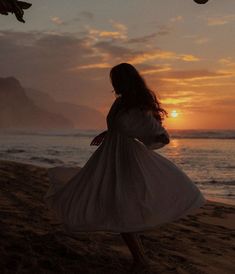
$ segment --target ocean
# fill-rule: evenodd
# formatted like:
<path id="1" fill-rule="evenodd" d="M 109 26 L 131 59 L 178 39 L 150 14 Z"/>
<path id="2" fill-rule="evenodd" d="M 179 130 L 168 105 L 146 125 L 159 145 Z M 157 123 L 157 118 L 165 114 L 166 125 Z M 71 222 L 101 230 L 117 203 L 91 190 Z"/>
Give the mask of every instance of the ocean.
<path id="1" fill-rule="evenodd" d="M 178 166 L 195 182 L 207 199 L 235 205 L 235 130 L 173 130 L 169 131 L 171 139 L 170 144 L 161 149 L 156 151 L 173 162 Z M 6 130 L 1 130 L 0 137 L 0 159 L 11 160 L 19 162 L 30 163 L 46 167 L 50 167 L 62 165 L 71 166 L 83 166 L 98 147 L 96 146 L 90 146 L 90 143 L 95 136 L 99 134 L 103 130 L 85 130 L 73 129 L 71 130 Z"/>

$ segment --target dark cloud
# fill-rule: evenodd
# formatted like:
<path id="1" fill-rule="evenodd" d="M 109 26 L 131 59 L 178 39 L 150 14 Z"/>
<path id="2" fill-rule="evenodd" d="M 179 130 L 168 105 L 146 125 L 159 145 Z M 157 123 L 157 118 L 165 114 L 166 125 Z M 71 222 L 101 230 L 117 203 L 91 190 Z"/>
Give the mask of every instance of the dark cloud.
<path id="1" fill-rule="evenodd" d="M 73 36 L 69 35 L 51 34 L 44 33 L 44 34 L 32 32 L 28 33 L 14 32 L 7 31 L 9 32 L 0 32 L 0 53 L 2 64 L 1 69 L 8 70 L 15 68 L 8 64 L 10 60 L 18 60 L 15 69 L 23 64 L 35 65 L 35 70 L 38 64 L 43 64 L 45 70 L 48 66 L 57 70 L 58 70 L 58 64 L 60 69 L 64 70 L 70 67 L 70 63 L 84 63 L 84 55 L 92 54 L 93 50 L 86 46 L 84 39 L 77 38 Z"/>
<path id="2" fill-rule="evenodd" d="M 94 13 L 93 13 L 89 11 L 82 11 L 78 14 L 85 18 L 91 20 L 93 20 L 95 17 Z"/>
<path id="3" fill-rule="evenodd" d="M 173 31 L 172 30 L 170 27 L 166 26 L 160 26 L 156 32 L 146 35 L 129 39 L 125 42 L 128 44 L 137 44 L 150 43 L 159 36 L 164 36 L 169 34 Z"/>
<path id="4" fill-rule="evenodd" d="M 52 93 L 54 96 L 67 101 L 79 100 L 83 102 L 87 101 L 94 97 L 91 84 L 78 74 L 71 73 L 70 69 L 74 67 L 86 64 L 92 61 L 99 61 L 100 58 L 93 56 L 93 48 L 87 45 L 87 38 L 78 38 L 74 36 L 66 34 L 55 34 L 31 32 L 29 33 L 5 31 L 0 33 L 0 76 L 7 76 L 13 75 L 20 79 L 24 85 L 35 88 L 41 89 Z M 91 59 L 87 56 L 92 56 Z"/>
<path id="5" fill-rule="evenodd" d="M 144 52 L 120 45 L 114 41 L 101 40 L 97 42 L 91 37 L 89 32 L 85 32 L 76 34 L 62 33 L 21 32 L 3 31 L 0 34 L 0 76 L 14 76 L 18 78 L 24 86 L 35 88 L 47 92 L 58 100 L 74 102 L 81 104 L 87 104 L 94 107 L 101 106 L 107 101 L 107 95 L 112 89 L 108 76 L 110 67 L 120 62 L 126 62 L 144 54 Z M 141 70 L 141 66 L 146 68 L 148 66 L 139 64 L 136 67 Z M 105 64 L 111 65 L 109 67 Z"/>
<path id="6" fill-rule="evenodd" d="M 82 11 L 78 13 L 75 17 L 70 19 L 70 20 L 63 21 L 60 23 L 59 21 L 59 25 L 69 25 L 79 22 L 81 23 L 83 21 L 93 21 L 95 18 L 95 14 L 89 11 Z M 55 22 L 56 24 L 56 20 L 54 20 Z"/>
<path id="7" fill-rule="evenodd" d="M 94 47 L 100 50 L 100 52 L 108 54 L 113 58 L 119 58 L 124 60 L 129 58 L 133 56 L 134 55 L 139 54 L 139 52 L 129 48 L 114 44 L 114 42 L 112 41 L 102 41 L 100 42 L 96 42 L 98 43 L 94 44 Z"/>
<path id="8" fill-rule="evenodd" d="M 153 33 L 151 34 L 139 37 L 133 38 L 127 40 L 126 43 L 133 44 L 147 43 L 152 41 L 153 39 L 157 37 L 158 33 Z"/>

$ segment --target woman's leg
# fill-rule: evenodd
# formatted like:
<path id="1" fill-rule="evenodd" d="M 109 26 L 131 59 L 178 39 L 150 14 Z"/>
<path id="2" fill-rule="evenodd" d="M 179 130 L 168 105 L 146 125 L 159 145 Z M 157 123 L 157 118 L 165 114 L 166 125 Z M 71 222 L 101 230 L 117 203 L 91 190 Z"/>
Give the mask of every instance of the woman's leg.
<path id="1" fill-rule="evenodd" d="M 121 233 L 121 235 L 123 239 L 127 245 L 133 257 L 135 263 L 147 265 L 147 260 L 145 256 L 143 247 L 141 241 L 138 234 L 133 232 L 134 233 L 130 232 L 126 233 Z"/>

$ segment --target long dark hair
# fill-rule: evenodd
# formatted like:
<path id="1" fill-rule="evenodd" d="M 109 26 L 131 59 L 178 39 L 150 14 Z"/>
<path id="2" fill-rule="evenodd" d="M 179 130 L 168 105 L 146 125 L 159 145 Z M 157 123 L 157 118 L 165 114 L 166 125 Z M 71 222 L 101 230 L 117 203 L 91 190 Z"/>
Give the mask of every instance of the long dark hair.
<path id="1" fill-rule="evenodd" d="M 113 67 L 110 72 L 110 79 L 113 87 L 116 94 L 122 98 L 122 104 L 124 108 L 128 109 L 134 107 L 139 107 L 146 110 L 152 110 L 155 117 L 158 121 L 162 122 L 165 116 L 167 116 L 167 112 L 162 108 L 160 103 L 153 91 L 149 89 L 144 80 L 134 66 L 130 64 L 126 63 L 122 63 Z"/>

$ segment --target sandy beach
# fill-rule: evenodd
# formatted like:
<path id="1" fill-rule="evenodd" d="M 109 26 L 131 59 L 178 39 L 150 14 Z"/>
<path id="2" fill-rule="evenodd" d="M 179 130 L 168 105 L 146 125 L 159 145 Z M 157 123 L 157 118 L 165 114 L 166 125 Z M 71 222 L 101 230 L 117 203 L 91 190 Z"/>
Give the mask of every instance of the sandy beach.
<path id="1" fill-rule="evenodd" d="M 47 169 L 37 166 L 7 161 L 0 161 L 0 181 L 1 185 L 0 200 L 1 243 L 0 248 L 0 273 L 58 273 L 107 274 L 114 273 L 121 274 L 128 273 L 132 260 L 127 248 L 119 235 L 115 233 L 98 232 L 94 233 L 82 233 L 75 238 L 65 233 L 53 215 L 46 207 L 43 201 L 43 196 L 48 188 Z M 151 232 L 141 233 L 143 244 L 150 259 L 154 260 L 158 266 L 158 273 L 188 273 L 195 274 L 199 273 L 214 274 L 230 274 L 235 273 L 235 206 L 209 201 L 204 206 L 191 215 L 169 224 L 165 224 Z"/>

